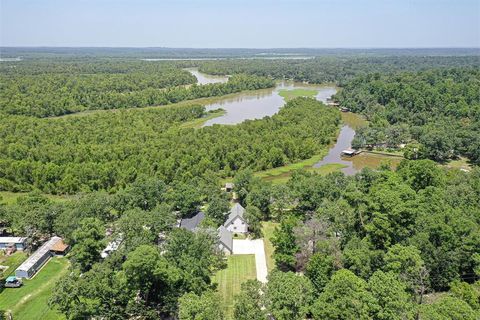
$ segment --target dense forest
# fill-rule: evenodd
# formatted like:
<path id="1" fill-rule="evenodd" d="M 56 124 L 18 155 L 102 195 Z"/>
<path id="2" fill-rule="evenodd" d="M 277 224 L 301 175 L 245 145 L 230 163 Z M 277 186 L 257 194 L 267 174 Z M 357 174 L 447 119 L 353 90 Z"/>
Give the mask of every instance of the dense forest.
<path id="1" fill-rule="evenodd" d="M 227 316 L 213 278 L 218 270 L 226 269 L 226 256 L 218 248 L 216 228 L 224 222 L 233 196 L 221 190 L 226 178 L 233 180 L 235 199 L 246 208 L 245 216 L 252 239 L 262 237 L 273 246 L 273 260 L 267 284 L 252 280 L 243 283 L 233 306 L 234 320 L 370 319 L 375 320 L 476 320 L 480 318 L 480 81 L 478 58 L 466 49 L 454 57 L 439 49 L 433 56 L 423 51 L 386 51 L 345 52 L 297 49 L 294 53 L 315 55 L 308 59 L 251 59 L 262 52 L 247 49 L 218 51 L 200 48 L 193 56 L 224 57 L 213 61 L 137 61 L 141 55 L 180 57 L 190 54 L 187 49 L 79 49 L 77 56 L 67 48 L 30 50 L 12 47 L 9 56 L 25 52 L 26 60 L 0 63 L 0 191 L 25 192 L 11 201 L 0 200 L 0 228 L 9 235 L 28 237 L 28 245 L 34 250 L 52 235 L 60 235 L 72 247 L 66 258 L 71 266 L 59 280 L 49 299 L 49 306 L 69 319 L 135 319 L 224 320 Z M 325 174 L 302 170 L 293 171 L 288 182 L 272 183 L 257 177 L 257 172 L 295 163 L 321 153 L 334 142 L 341 123 L 341 111 L 309 98 L 297 98 L 286 103 L 275 115 L 234 125 L 216 125 L 195 129 L 190 125 L 210 116 L 203 105 L 189 100 L 275 86 L 275 81 L 285 78 L 314 83 L 333 82 L 341 86 L 335 99 L 344 107 L 367 118 L 369 125 L 357 132 L 354 147 L 396 149 L 405 144 L 405 158 L 394 171 L 388 164 L 347 176 L 340 172 Z M 185 67 L 198 67 L 206 73 L 231 75 L 227 83 L 199 85 Z M 206 215 L 196 232 L 177 227 L 179 220 L 201 211 Z M 468 170 L 450 169 L 439 164 L 461 156 L 469 157 Z M 119 249 L 103 259 L 100 253 L 110 241 L 121 239 Z M 267 239 L 264 224 L 273 224 L 273 235 Z"/>
<path id="2" fill-rule="evenodd" d="M 370 147 L 381 145 L 391 148 L 397 148 L 401 144 L 410 144 L 409 149 L 414 147 L 418 150 L 407 155 L 414 159 L 428 158 L 438 161 L 446 161 L 462 155 L 466 156 L 475 163 L 480 163 L 480 72 L 477 68 L 473 69 L 468 68 L 462 69 L 455 69 L 433 70 L 411 73 L 381 74 L 377 73 L 364 76 L 359 76 L 345 84 L 342 89 L 336 96 L 341 105 L 357 113 L 365 114 L 370 121 L 368 127 L 358 132 L 354 143 L 355 147 Z"/>
<path id="3" fill-rule="evenodd" d="M 216 96 L 242 91 L 272 87 L 274 84 L 272 80 L 255 76 L 235 75 L 225 84 L 195 85 L 196 78 L 187 71 L 164 64 L 142 62 L 144 61 L 114 63 L 102 62 L 91 63 L 81 62 L 49 63 L 28 63 L 24 64 L 12 63 L 3 63 L 0 75 L 0 112 L 41 117 L 56 116 L 88 110 L 134 108 L 169 104 L 198 98 Z"/>
<path id="4" fill-rule="evenodd" d="M 196 62 L 200 70 L 206 73 L 223 75 L 228 74 L 244 73 L 262 76 L 270 76 L 279 79 L 289 79 L 302 82 L 315 83 L 333 82 L 341 86 L 348 80 L 357 75 L 363 75 L 376 72 L 385 73 L 409 70 L 413 71 L 451 67 L 468 67 L 475 66 L 480 67 L 478 56 L 396 56 L 335 56 L 333 57 L 317 57 L 313 59 L 285 60 L 264 60 L 260 59 L 246 60 L 225 60 Z"/>
<path id="5" fill-rule="evenodd" d="M 0 189 L 14 191 L 27 191 L 35 188 L 45 192 L 58 194 L 94 190 L 115 190 L 135 180 L 139 174 L 155 175 L 167 181 L 187 181 L 194 177 L 200 177 L 210 172 L 223 176 L 231 176 L 237 170 L 247 168 L 262 170 L 309 158 L 323 149 L 334 139 L 340 119 L 339 111 L 328 108 L 316 100 L 304 98 L 289 102 L 277 115 L 260 120 L 247 121 L 235 126 L 214 126 L 196 130 L 181 127 L 180 123 L 201 117 L 205 114 L 203 106 L 190 106 L 159 108 L 143 110 L 123 110 L 54 119 L 42 119 L 20 116 L 5 116 L 0 119 Z"/>
<path id="6" fill-rule="evenodd" d="M 270 273 L 267 284 L 251 281 L 245 282 L 235 304 L 234 315 L 238 320 L 265 319 L 269 313 L 277 319 L 440 319 L 477 320 L 480 310 L 480 289 L 476 281 L 480 275 L 480 172 L 477 168 L 470 173 L 442 169 L 430 160 L 404 161 L 395 173 L 385 167 L 377 171 L 366 169 L 354 176 L 347 177 L 340 173 L 321 176 L 300 171 L 285 185 L 272 185 L 252 176 L 252 171 L 240 171 L 235 178 L 235 187 L 241 202 L 247 209 L 249 222 L 254 229 L 263 220 L 278 221 L 279 225 L 272 238 L 276 268 Z M 215 236 L 207 228 L 194 232 L 173 227 L 181 208 L 221 202 L 228 203 L 226 195 L 221 192 L 218 179 L 200 180 L 193 186 L 170 186 L 155 177 L 139 176 L 135 182 L 114 193 L 94 192 L 66 202 L 55 202 L 38 193 L 21 197 L 13 204 L 0 207 L 0 219 L 15 231 L 26 233 L 33 242 L 44 234 L 56 233 L 63 236 L 74 246 L 70 256 L 72 269 L 57 285 L 49 303 L 71 319 L 95 318 L 118 319 L 130 318 L 155 319 L 177 316 L 181 319 L 225 319 L 212 279 L 214 272 L 225 267 L 223 254 L 216 249 Z M 103 261 L 99 253 L 108 240 L 119 236 L 123 237 L 123 246 Z M 207 210 L 207 226 L 218 225 Z M 105 228 L 114 233 L 105 239 Z"/>
<path id="7" fill-rule="evenodd" d="M 310 316 L 314 319 L 425 319 L 478 319 L 480 308 L 480 289 L 478 280 L 480 275 L 480 174 L 478 168 L 470 173 L 440 169 L 432 160 L 405 160 L 394 173 L 387 167 L 378 171 L 366 169 L 350 178 L 336 172 L 325 177 L 298 171 L 286 185 L 270 186 L 246 172 L 237 175 L 236 186 L 245 190 L 241 199 L 247 210 L 263 212 L 261 219 L 272 219 L 281 222 L 272 239 L 275 250 L 274 255 L 278 271 L 271 274 L 267 285 L 245 285 L 241 294 L 242 302 L 236 305 L 237 319 L 249 319 L 241 314 L 256 315 L 250 319 L 264 319 L 260 306 L 265 303 L 268 312 L 278 319 L 303 319 Z M 254 300 L 260 290 L 266 293 L 260 304 Z M 448 293 L 431 294 L 437 291 Z M 299 271 L 306 277 L 298 276 Z"/>

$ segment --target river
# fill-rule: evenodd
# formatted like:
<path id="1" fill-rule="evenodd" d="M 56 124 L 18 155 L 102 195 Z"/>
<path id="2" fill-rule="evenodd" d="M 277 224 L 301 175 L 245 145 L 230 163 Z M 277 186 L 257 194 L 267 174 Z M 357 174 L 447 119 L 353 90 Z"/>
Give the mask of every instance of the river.
<path id="1" fill-rule="evenodd" d="M 336 93 L 337 89 L 333 86 L 327 86 L 311 85 L 297 82 L 287 81 L 281 81 L 273 88 L 241 93 L 232 98 L 226 98 L 218 102 L 205 105 L 207 111 L 213 110 L 221 108 L 225 110 L 225 114 L 219 117 L 206 121 L 204 126 L 209 126 L 215 124 L 226 124 L 230 125 L 237 124 L 249 119 L 258 119 L 275 114 L 285 103 L 284 98 L 279 95 L 279 90 L 290 90 L 300 88 L 304 89 L 317 90 L 316 99 L 323 102 Z M 402 158 L 367 153 L 362 153 L 353 157 L 341 157 L 341 151 L 351 147 L 351 143 L 355 135 L 355 130 L 362 126 L 366 125 L 366 121 L 359 115 L 351 113 L 342 113 L 343 125 L 340 130 L 339 134 L 335 143 L 329 150 L 328 154 L 320 161 L 312 166 L 318 168 L 326 164 L 337 163 L 345 166 L 340 170 L 347 175 L 353 175 L 364 167 L 377 168 L 382 162 L 386 160 L 390 161 L 392 167 L 396 167 Z M 199 84 L 224 83 L 229 79 L 225 76 L 220 76 L 208 75 L 200 72 L 194 68 L 190 68 L 185 70 L 187 70 L 196 76 Z"/>

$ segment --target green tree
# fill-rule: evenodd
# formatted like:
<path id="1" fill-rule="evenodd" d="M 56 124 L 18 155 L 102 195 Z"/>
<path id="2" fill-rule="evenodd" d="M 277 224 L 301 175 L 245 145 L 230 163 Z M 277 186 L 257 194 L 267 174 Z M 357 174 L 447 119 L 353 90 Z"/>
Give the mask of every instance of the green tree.
<path id="1" fill-rule="evenodd" d="M 225 196 L 215 196 L 209 201 L 208 206 L 205 212 L 206 216 L 214 221 L 218 225 L 220 225 L 224 223 L 227 215 L 230 209 L 230 204 L 228 200 Z"/>
<path id="2" fill-rule="evenodd" d="M 384 258 L 384 263 L 383 270 L 387 272 L 390 271 L 398 275 L 400 279 L 406 283 L 409 290 L 414 293 L 418 290 L 418 286 L 422 285 L 422 271 L 424 268 L 424 263 L 421 257 L 420 251 L 415 246 L 403 246 L 398 244 L 391 247 L 387 252 Z"/>
<path id="3" fill-rule="evenodd" d="M 261 223 L 263 215 L 260 210 L 260 209 L 254 206 L 250 205 L 246 208 L 245 216 L 246 222 L 247 220 L 249 230 L 252 235 L 256 238 L 258 238 L 262 237 L 262 225 Z"/>
<path id="4" fill-rule="evenodd" d="M 241 284 L 241 290 L 239 294 L 234 298 L 235 303 L 234 308 L 234 319 L 239 320 L 264 320 L 266 317 L 265 311 L 262 310 L 263 304 L 262 289 L 262 285 L 259 281 L 255 280 L 248 280 Z"/>
<path id="5" fill-rule="evenodd" d="M 456 280 L 450 284 L 450 294 L 457 298 L 462 300 L 466 302 L 475 310 L 480 310 L 480 286 L 479 282 L 476 289 L 474 284 L 470 284 Z"/>
<path id="6" fill-rule="evenodd" d="M 312 302 L 313 296 L 313 289 L 309 279 L 303 276 L 290 272 L 273 271 L 268 278 L 268 284 L 265 293 L 265 305 L 268 311 L 272 314 L 275 319 L 282 320 L 297 320 L 304 319 Z"/>
<path id="7" fill-rule="evenodd" d="M 325 287 L 323 292 L 314 304 L 312 308 L 312 314 L 314 319 L 372 319 L 375 313 L 379 308 L 376 300 L 368 290 L 367 283 L 362 279 L 358 277 L 348 270 L 344 269 L 335 272 L 330 281 Z"/>
<path id="8" fill-rule="evenodd" d="M 331 277 L 335 270 L 334 265 L 334 261 L 333 257 L 319 253 L 315 253 L 310 259 L 307 264 L 305 272 L 305 276 L 310 279 L 314 289 L 315 293 L 318 295 L 323 292 L 324 287 L 329 281 Z"/>
<path id="9" fill-rule="evenodd" d="M 211 291 L 208 291 L 199 296 L 192 292 L 184 294 L 179 300 L 179 308 L 178 315 L 180 320 L 224 320 L 224 315 L 220 297 L 215 293 Z"/>
<path id="10" fill-rule="evenodd" d="M 293 270 L 295 266 L 295 255 L 299 249 L 295 242 L 295 238 L 294 229 L 298 222 L 297 218 L 293 216 L 288 216 L 283 218 L 280 224 L 280 227 L 275 229 L 271 240 L 274 247 L 274 256 L 277 267 L 281 270 Z"/>
<path id="11" fill-rule="evenodd" d="M 175 296 L 177 288 L 177 284 L 180 280 L 180 272 L 174 266 L 170 265 L 166 259 L 160 255 L 160 253 L 156 247 L 147 245 L 141 245 L 127 255 L 126 261 L 122 264 L 122 269 L 125 275 L 126 285 L 140 296 L 147 305 L 154 304 L 156 308 L 162 310 L 160 306 L 164 306 L 169 303 L 172 303 L 171 299 Z"/>
<path id="12" fill-rule="evenodd" d="M 398 279 L 397 274 L 391 272 L 385 273 L 379 270 L 372 275 L 368 281 L 368 287 L 374 298 L 377 300 L 379 307 L 376 311 L 374 318 L 380 320 L 399 320 L 412 319 L 414 318 L 413 305 L 411 301 L 411 296 L 406 291 L 406 285 Z"/>
<path id="13" fill-rule="evenodd" d="M 100 253 L 104 246 L 103 238 L 104 232 L 103 223 L 99 220 L 95 218 L 86 218 L 80 222 L 80 226 L 73 232 L 72 239 L 73 237 L 72 261 L 82 272 L 88 271 L 94 263 L 100 260 Z"/>
<path id="14" fill-rule="evenodd" d="M 453 297 L 447 296 L 439 299 L 431 304 L 425 304 L 420 306 L 420 311 L 419 315 L 421 320 L 447 320 L 445 319 L 454 320 L 476 320 L 480 317 L 479 313 L 474 311 L 467 303 L 460 299 Z"/>

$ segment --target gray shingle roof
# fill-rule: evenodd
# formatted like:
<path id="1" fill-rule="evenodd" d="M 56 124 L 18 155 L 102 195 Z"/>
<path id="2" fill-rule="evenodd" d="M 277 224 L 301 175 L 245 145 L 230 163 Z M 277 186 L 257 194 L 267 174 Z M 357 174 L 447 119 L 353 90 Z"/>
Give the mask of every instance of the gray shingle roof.
<path id="1" fill-rule="evenodd" d="M 240 217 L 244 222 L 245 220 L 243 216 L 244 216 L 245 209 L 238 203 L 236 203 L 231 209 L 228 217 L 226 222 L 223 224 L 226 226 L 232 222 L 236 217 Z"/>
<path id="2" fill-rule="evenodd" d="M 191 217 L 182 219 L 180 223 L 180 227 L 191 231 L 195 230 L 200 224 L 205 217 L 204 212 L 198 212 L 198 213 Z"/>
<path id="3" fill-rule="evenodd" d="M 233 250 L 233 234 L 229 231 L 228 231 L 223 225 L 218 228 L 218 235 L 220 243 L 223 244 L 231 253 Z"/>

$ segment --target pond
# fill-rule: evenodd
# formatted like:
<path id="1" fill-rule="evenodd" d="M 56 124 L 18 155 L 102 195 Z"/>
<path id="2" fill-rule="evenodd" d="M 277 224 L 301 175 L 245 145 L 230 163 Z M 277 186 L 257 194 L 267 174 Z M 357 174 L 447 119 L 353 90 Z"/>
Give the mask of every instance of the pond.
<path id="1" fill-rule="evenodd" d="M 316 99 L 323 102 L 336 93 L 337 88 L 333 86 L 321 86 L 289 81 L 281 81 L 273 88 L 241 93 L 232 98 L 226 98 L 214 103 L 205 105 L 207 111 L 221 108 L 227 112 L 222 116 L 205 121 L 204 126 L 210 126 L 214 124 L 225 124 L 230 125 L 237 124 L 249 119 L 258 119 L 275 114 L 285 103 L 284 98 L 279 94 L 280 90 L 306 89 L 317 90 Z M 318 168 L 328 164 L 337 163 L 346 166 L 340 170 L 348 175 L 352 175 L 365 167 L 376 168 L 385 160 L 390 161 L 392 168 L 396 167 L 401 160 L 401 157 L 392 157 L 384 155 L 366 153 L 362 153 L 353 157 L 340 157 L 343 150 L 351 148 L 351 143 L 355 135 L 355 130 L 367 124 L 366 122 L 360 115 L 342 112 L 343 125 L 340 130 L 339 134 L 335 143 L 330 149 L 327 155 L 320 161 L 312 166 Z M 223 83 L 227 81 L 229 77 L 223 76 L 206 75 L 194 68 L 186 69 L 196 76 L 199 84 L 218 83 Z"/>
<path id="2" fill-rule="evenodd" d="M 313 165 L 314 168 L 319 168 L 327 164 L 336 163 L 346 166 L 340 170 L 347 175 L 353 175 L 365 167 L 372 168 L 378 168 L 379 165 L 385 162 L 388 162 L 392 168 L 396 168 L 402 159 L 402 157 L 364 152 L 352 157 L 344 157 L 340 155 L 343 150 L 351 148 L 351 143 L 355 135 L 355 130 L 367 124 L 367 122 L 358 114 L 342 112 L 343 125 L 335 143 L 326 156 L 320 161 Z"/>

